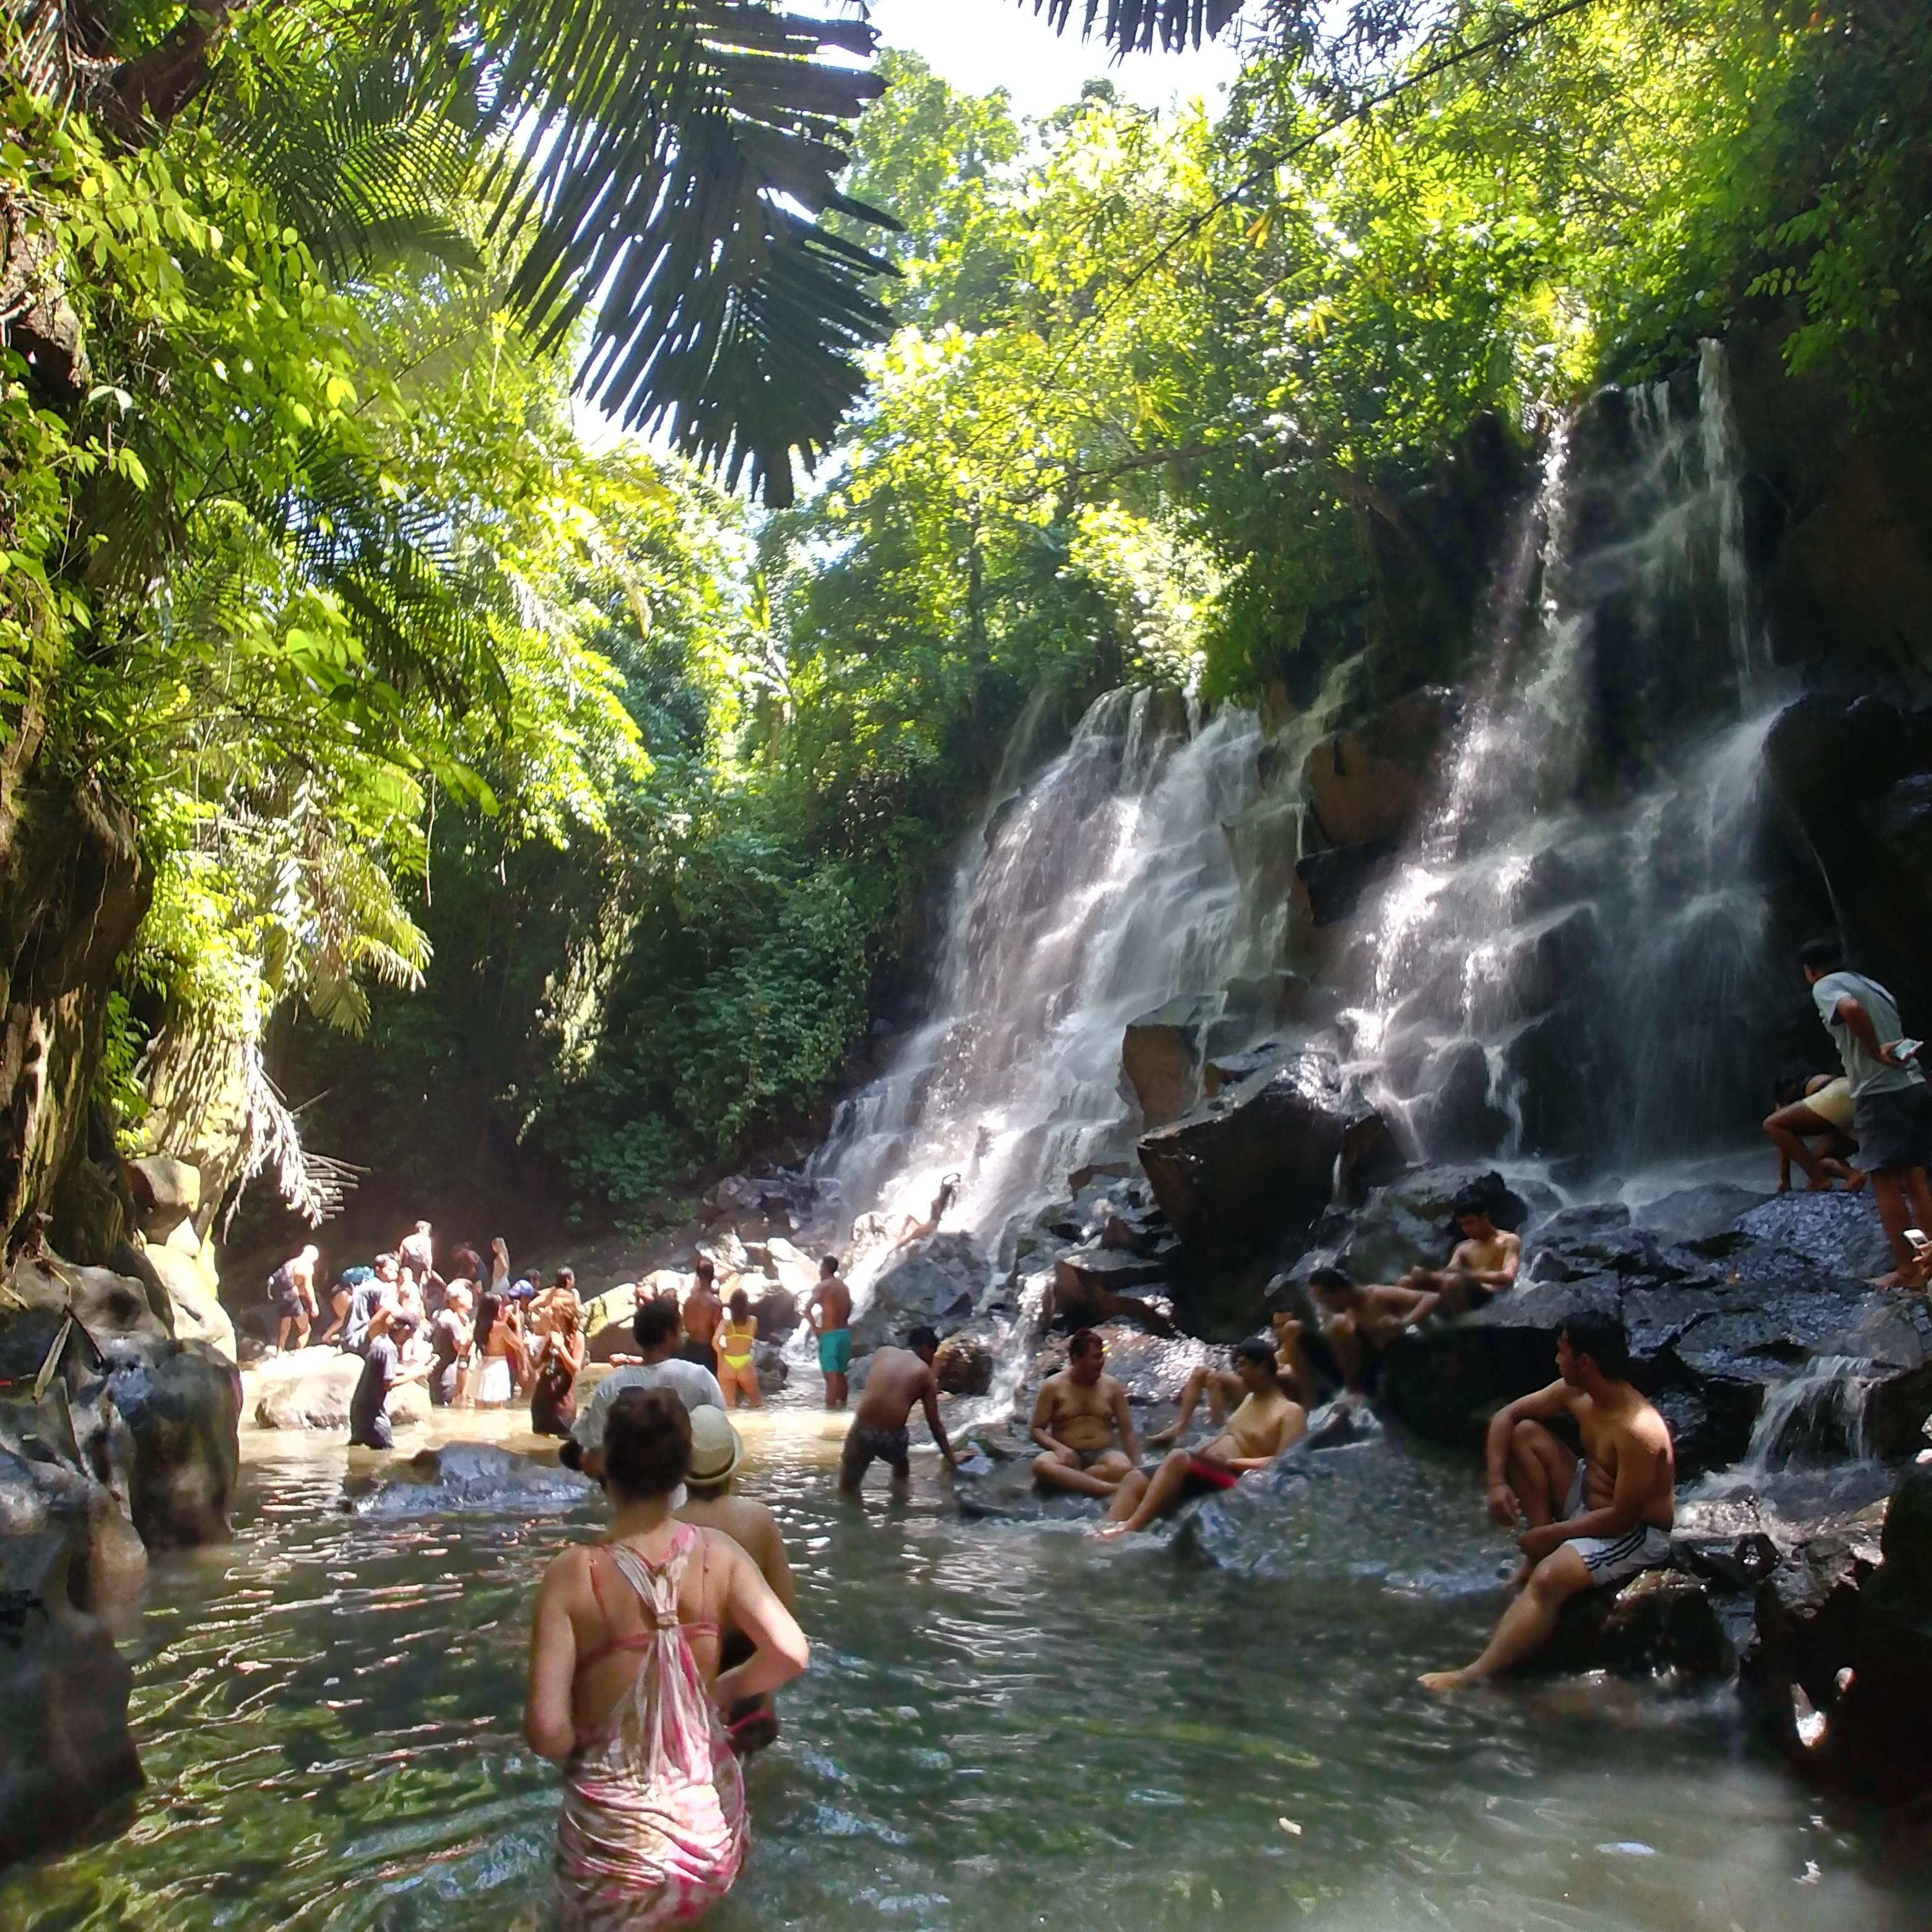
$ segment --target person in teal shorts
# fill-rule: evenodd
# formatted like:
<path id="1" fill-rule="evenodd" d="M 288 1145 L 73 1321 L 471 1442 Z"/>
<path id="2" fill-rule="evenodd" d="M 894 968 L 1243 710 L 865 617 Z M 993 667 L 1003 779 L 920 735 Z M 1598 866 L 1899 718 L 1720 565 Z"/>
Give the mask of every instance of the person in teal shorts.
<path id="1" fill-rule="evenodd" d="M 817 1341 L 818 1362 L 825 1378 L 825 1406 L 828 1410 L 841 1411 L 847 1406 L 852 1340 L 850 1323 L 852 1304 L 851 1292 L 841 1276 L 839 1257 L 832 1254 L 823 1258 L 819 1282 L 806 1310 L 806 1318 Z"/>

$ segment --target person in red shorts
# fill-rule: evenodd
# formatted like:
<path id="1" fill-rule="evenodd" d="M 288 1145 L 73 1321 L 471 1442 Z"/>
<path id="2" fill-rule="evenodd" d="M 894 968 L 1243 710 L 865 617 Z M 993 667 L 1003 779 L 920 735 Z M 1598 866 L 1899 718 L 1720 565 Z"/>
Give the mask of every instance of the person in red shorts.
<path id="1" fill-rule="evenodd" d="M 1137 1470 L 1122 1480 L 1108 1511 L 1108 1520 L 1094 1532 L 1103 1538 L 1143 1530 L 1156 1518 L 1194 1494 L 1233 1488 L 1246 1473 L 1268 1467 L 1306 1431 L 1306 1412 L 1281 1391 L 1274 1350 L 1267 1342 L 1250 1338 L 1234 1350 L 1234 1366 L 1244 1390 L 1243 1398 L 1220 1435 L 1198 1450 L 1178 1448 L 1171 1451 L 1151 1475 Z"/>

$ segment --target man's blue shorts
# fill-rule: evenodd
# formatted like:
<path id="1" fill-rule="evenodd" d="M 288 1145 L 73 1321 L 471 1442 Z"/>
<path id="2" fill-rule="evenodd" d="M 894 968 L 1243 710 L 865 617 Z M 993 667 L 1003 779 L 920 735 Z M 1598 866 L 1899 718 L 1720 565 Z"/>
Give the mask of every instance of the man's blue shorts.
<path id="1" fill-rule="evenodd" d="M 848 1328 L 821 1333 L 818 1342 L 818 1364 L 823 1372 L 843 1375 L 848 1372 L 852 1350 L 851 1332 Z"/>

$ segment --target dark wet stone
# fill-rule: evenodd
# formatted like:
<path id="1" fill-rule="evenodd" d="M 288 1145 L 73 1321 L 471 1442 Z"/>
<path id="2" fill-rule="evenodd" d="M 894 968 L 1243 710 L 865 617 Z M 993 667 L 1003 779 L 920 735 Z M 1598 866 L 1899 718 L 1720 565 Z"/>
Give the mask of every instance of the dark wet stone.
<path id="1" fill-rule="evenodd" d="M 1590 1591 L 1566 1603 L 1550 1642 L 1525 1666 L 1528 1675 L 1567 1674 L 1600 1670 L 1624 1677 L 1643 1678 L 1663 1672 L 1700 1680 L 1721 1680 L 1730 1676 L 1736 1661 L 1731 1642 L 1705 1586 L 1696 1578 L 1670 1568 L 1644 1571 L 1616 1591 Z"/>
<path id="2" fill-rule="evenodd" d="M 602 1492 L 593 1480 L 552 1460 L 519 1454 L 490 1444 L 453 1442 L 439 1449 L 424 1449 L 405 1460 L 388 1463 L 374 1481 L 352 1494 L 350 1505 L 356 1514 L 380 1517 L 430 1516 L 448 1513 L 507 1513 L 520 1516 L 556 1514 L 596 1499 Z"/>
<path id="3" fill-rule="evenodd" d="M 910 1328 L 928 1324 L 944 1336 L 963 1326 L 990 1280 L 990 1268 L 984 1252 L 969 1235 L 943 1232 L 916 1242 L 890 1260 L 873 1283 L 870 1298 L 852 1322 L 854 1354 L 867 1354 L 886 1342 L 901 1343 Z"/>
<path id="4" fill-rule="evenodd" d="M 1895 1264 L 1869 1188 L 1859 1193 L 1795 1192 L 1774 1197 L 1738 1217 L 1738 1229 L 1760 1241 L 1778 1245 L 1828 1275 L 1854 1280 L 1867 1280 L 1886 1274 Z"/>
<path id="5" fill-rule="evenodd" d="M 1756 1190 L 1726 1183 L 1703 1184 L 1667 1195 L 1637 1210 L 1632 1218 L 1664 1246 L 1718 1240 L 1733 1233 L 1742 1216 L 1773 1198 L 1768 1190 Z"/>

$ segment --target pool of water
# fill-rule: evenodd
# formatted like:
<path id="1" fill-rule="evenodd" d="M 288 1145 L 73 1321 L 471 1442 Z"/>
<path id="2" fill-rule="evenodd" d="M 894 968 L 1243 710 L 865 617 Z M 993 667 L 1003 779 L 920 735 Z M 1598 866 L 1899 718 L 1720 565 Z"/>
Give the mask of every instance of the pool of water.
<path id="1" fill-rule="evenodd" d="M 1470 1654 L 1496 1611 L 1488 1583 L 1504 1550 L 1486 1539 L 1468 1472 L 1372 1444 L 1306 1486 L 1304 1521 L 1276 1522 L 1293 1556 L 1249 1576 L 1186 1564 L 1155 1542 L 1100 1549 L 1071 1528 L 962 1522 L 927 1462 L 908 1502 L 842 1504 L 832 1493 L 830 1424 L 783 1411 L 751 1419 L 747 1488 L 780 1513 L 798 1570 L 814 1668 L 782 1697 L 784 1736 L 751 1771 L 754 1847 L 746 1880 L 711 1923 L 730 1928 L 1562 1928 L 1562 1932 L 1905 1931 L 1932 1922 L 1932 1865 L 1904 1826 L 1833 1815 L 1741 1746 L 1726 1692 L 1688 1697 L 1622 1685 L 1510 1686 L 1442 1703 L 1413 1686 L 1418 1670 Z M 251 1436 L 233 1544 L 157 1564 L 137 1654 L 135 1720 L 149 1785 L 85 1842 L 0 1878 L 0 1923 L 7 1930 L 543 1928 L 557 1775 L 520 1738 L 523 1654 L 536 1580 L 550 1552 L 598 1528 L 590 1509 L 531 1522 L 493 1516 L 358 1516 L 340 1507 L 347 1451 L 298 1438 Z"/>

